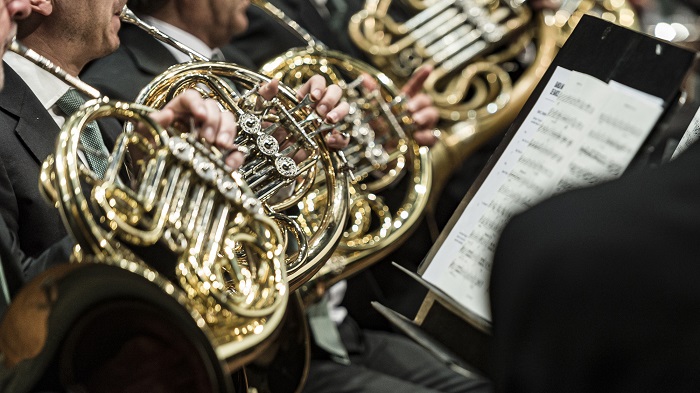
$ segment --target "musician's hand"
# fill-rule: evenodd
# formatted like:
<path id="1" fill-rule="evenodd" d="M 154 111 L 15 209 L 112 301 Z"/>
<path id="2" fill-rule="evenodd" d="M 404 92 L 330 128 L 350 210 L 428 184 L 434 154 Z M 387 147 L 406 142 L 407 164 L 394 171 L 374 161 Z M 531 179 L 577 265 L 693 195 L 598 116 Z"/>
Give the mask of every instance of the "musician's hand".
<path id="1" fill-rule="evenodd" d="M 415 126 L 412 134 L 415 141 L 421 146 L 432 146 L 437 142 L 437 137 L 434 131 L 436 125 L 439 119 L 439 114 L 437 108 L 432 105 L 432 99 L 426 94 L 421 92 L 424 82 L 432 71 L 432 66 L 425 66 L 418 69 L 405 85 L 402 90 L 403 95 L 407 97 L 406 109 L 411 116 Z M 373 91 L 379 88 L 377 81 L 369 75 L 365 75 L 363 79 L 363 86 L 368 90 Z"/>
<path id="2" fill-rule="evenodd" d="M 406 108 L 413 120 L 416 127 L 413 132 L 413 136 L 416 142 L 422 146 L 433 146 L 437 141 L 437 136 L 434 130 L 440 117 L 437 108 L 433 105 L 432 100 L 427 94 L 421 92 L 424 83 L 432 71 L 432 66 L 423 66 L 417 70 L 414 74 L 407 82 L 402 89 L 402 93 L 409 98 L 406 104 Z"/>
<path id="3" fill-rule="evenodd" d="M 278 93 L 279 89 L 279 81 L 276 79 L 272 79 L 270 82 L 264 83 L 259 87 L 258 94 L 266 100 L 271 100 Z"/>
<path id="4" fill-rule="evenodd" d="M 235 149 L 234 141 L 237 131 L 237 123 L 234 115 L 228 111 L 221 111 L 218 105 L 214 100 L 202 98 L 200 94 L 193 90 L 187 90 L 166 104 L 162 110 L 151 114 L 151 118 L 164 127 L 168 127 L 178 120 L 188 124 L 190 119 L 194 120 L 195 125 L 199 131 L 201 137 L 210 143 L 224 150 Z M 241 166 L 245 158 L 242 153 L 235 151 L 226 157 L 226 163 L 233 168 L 237 168 Z"/>
<path id="5" fill-rule="evenodd" d="M 324 77 L 320 75 L 313 75 L 297 92 L 297 98 L 302 99 L 306 94 L 310 94 L 316 105 L 315 108 L 316 113 L 323 118 L 327 123 L 335 124 L 342 120 L 349 112 L 349 104 L 341 100 L 343 93 L 342 89 L 338 86 L 334 84 L 326 86 L 326 81 Z M 336 130 L 334 130 L 326 135 L 326 143 L 329 148 L 337 150 L 341 149 L 347 146 L 350 139 L 343 136 Z"/>
<path id="6" fill-rule="evenodd" d="M 340 102 L 342 95 L 342 90 L 339 86 L 335 85 L 326 86 L 325 78 L 320 75 L 313 75 L 297 92 L 297 97 L 300 101 L 306 94 L 310 94 L 315 104 L 315 109 L 318 115 L 321 116 L 329 123 L 335 124 L 346 116 L 349 111 L 349 105 L 345 102 Z M 349 142 L 349 138 L 344 138 L 337 130 L 333 130 L 326 135 L 326 143 L 329 148 L 338 150 L 347 146 Z M 269 100 L 273 98 L 277 93 L 279 88 L 279 81 L 274 79 L 267 83 L 262 84 L 258 92 L 264 99 Z M 283 140 L 285 134 L 281 129 L 273 134 L 281 144 L 280 149 L 286 148 L 294 139 Z M 298 163 L 302 161 L 306 158 L 306 151 L 300 150 L 294 154 L 293 159 Z"/>

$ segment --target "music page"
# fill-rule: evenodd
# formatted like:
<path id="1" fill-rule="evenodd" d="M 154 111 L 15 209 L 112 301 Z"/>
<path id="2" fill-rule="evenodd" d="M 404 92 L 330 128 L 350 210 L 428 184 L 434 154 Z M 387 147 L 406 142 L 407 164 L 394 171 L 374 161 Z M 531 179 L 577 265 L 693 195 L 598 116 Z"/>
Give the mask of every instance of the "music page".
<path id="1" fill-rule="evenodd" d="M 488 300 L 488 285 L 493 255 L 501 230 L 512 216 L 557 193 L 615 178 L 624 171 L 657 121 L 663 110 L 661 104 L 654 100 L 645 99 L 627 89 L 615 88 L 591 76 L 559 67 L 555 71 L 532 109 L 477 192 L 467 206 L 428 266 L 422 277 L 470 310 L 490 322 L 490 308 Z"/>
<path id="2" fill-rule="evenodd" d="M 671 158 L 674 159 L 683 152 L 691 145 L 697 141 L 700 137 L 700 108 L 698 108 L 697 112 L 691 120 L 678 145 Z"/>

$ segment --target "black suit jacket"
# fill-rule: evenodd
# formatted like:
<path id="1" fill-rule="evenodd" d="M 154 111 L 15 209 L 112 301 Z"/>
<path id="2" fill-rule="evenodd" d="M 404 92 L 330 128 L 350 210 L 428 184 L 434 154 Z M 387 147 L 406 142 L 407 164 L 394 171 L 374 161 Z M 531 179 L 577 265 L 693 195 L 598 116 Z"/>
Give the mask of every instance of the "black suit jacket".
<path id="1" fill-rule="evenodd" d="M 0 276 L 0 286 L 3 291 L 0 295 L 0 319 L 9 305 L 4 292 L 6 290 L 11 296 L 18 291 L 23 284 L 24 280 L 21 266 L 22 254 L 16 242 L 14 237 L 8 229 L 4 221 L 0 215 L 0 267 L 2 276 Z"/>
<path id="2" fill-rule="evenodd" d="M 512 219 L 503 232 L 496 251 L 491 280 L 491 299 L 493 312 L 495 377 L 501 392 L 629 392 L 700 391 L 700 284 L 700 144 L 696 144 L 674 161 L 654 169 L 639 170 L 605 184 L 556 196 Z"/>
<path id="3" fill-rule="evenodd" d="M 97 88 L 104 94 L 111 98 L 130 101 L 134 101 L 140 91 L 156 77 L 165 71 L 171 66 L 177 64 L 176 60 L 166 47 L 155 38 L 136 26 L 125 24 L 119 32 L 121 43 L 117 51 L 88 65 L 81 74 L 81 79 Z M 241 53 L 234 49 L 225 53 L 227 60 L 252 69 L 252 63 Z"/>
<path id="4" fill-rule="evenodd" d="M 45 200 L 39 189 L 39 175 L 42 162 L 55 151 L 55 143 L 60 130 L 52 118 L 22 79 L 7 65 L 3 63 L 5 75 L 5 87 L 0 94 L 0 214 L 6 223 L 10 238 L 9 243 L 12 247 L 19 247 L 21 252 L 31 259 L 23 259 L 23 269 L 26 277 L 31 277 L 44 270 L 51 264 L 67 262 L 73 242 L 69 238 L 57 210 Z M 116 121 L 99 121 L 105 142 L 110 148 L 121 128 Z M 1 234 L 4 238 L 9 235 Z"/>
<path id="5" fill-rule="evenodd" d="M 248 10 L 249 26 L 246 32 L 234 38 L 228 46 L 222 49 L 226 55 L 228 50 L 233 50 L 237 49 L 247 54 L 258 68 L 275 57 L 292 48 L 304 48 L 308 45 L 296 35 L 291 33 L 273 18 L 255 6 L 251 6 Z M 335 32 L 329 27 L 328 23 L 318 12 L 311 2 L 313 0 L 272 0 L 271 2 L 289 17 L 300 25 L 322 43 L 332 49 L 340 51 L 356 58 L 362 58 L 363 54 L 350 42 L 346 30 L 339 32 Z M 348 8 L 348 20 L 354 10 L 359 10 L 364 2 L 346 1 Z"/>
<path id="6" fill-rule="evenodd" d="M 4 295 L 4 290 L 7 289 L 11 301 L 26 281 L 23 266 L 30 266 L 32 270 L 32 276 L 44 270 L 49 266 L 60 262 L 65 261 L 72 247 L 72 241 L 67 238 L 63 241 L 56 244 L 37 257 L 33 258 L 27 257 L 21 249 L 16 234 L 9 230 L 2 216 L 0 216 L 0 269 L 2 269 L 2 281 L 0 284 L 3 288 L 3 293 L 0 297 L 0 320 L 9 305 Z"/>

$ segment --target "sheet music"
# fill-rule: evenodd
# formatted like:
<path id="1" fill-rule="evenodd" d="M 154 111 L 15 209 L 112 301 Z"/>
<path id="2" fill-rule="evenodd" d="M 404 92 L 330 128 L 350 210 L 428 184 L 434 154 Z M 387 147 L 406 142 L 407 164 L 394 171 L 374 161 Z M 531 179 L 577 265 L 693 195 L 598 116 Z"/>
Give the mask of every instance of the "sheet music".
<path id="1" fill-rule="evenodd" d="M 700 107 L 692 119 L 689 125 L 683 135 L 679 144 L 673 154 L 671 159 L 674 159 L 683 152 L 691 145 L 700 137 Z"/>
<path id="2" fill-rule="evenodd" d="M 484 182 L 466 208 L 425 271 L 423 278 L 441 289 L 460 304 L 490 321 L 490 307 L 488 301 L 488 285 L 493 254 L 502 228 L 512 216 L 556 193 L 596 183 L 619 176 L 629 163 L 662 113 L 663 107 L 652 100 L 641 98 L 624 89 L 614 88 L 591 76 L 557 67 L 542 94 Z"/>

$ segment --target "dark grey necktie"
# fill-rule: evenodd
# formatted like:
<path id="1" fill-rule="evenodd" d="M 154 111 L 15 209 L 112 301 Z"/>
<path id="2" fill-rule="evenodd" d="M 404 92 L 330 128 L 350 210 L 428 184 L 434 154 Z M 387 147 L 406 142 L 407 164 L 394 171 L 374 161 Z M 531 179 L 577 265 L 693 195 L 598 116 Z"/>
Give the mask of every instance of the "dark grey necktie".
<path id="1" fill-rule="evenodd" d="M 345 17 L 348 8 L 346 0 L 328 0 L 326 6 L 329 12 L 329 24 L 331 29 L 335 32 L 343 32 L 347 27 Z M 344 34 L 340 34 L 341 38 Z"/>
<path id="2" fill-rule="evenodd" d="M 107 151 L 98 126 L 96 121 L 91 121 L 81 133 L 80 140 L 89 166 L 99 178 L 103 178 L 107 167 Z M 56 103 L 59 109 L 69 116 L 76 112 L 81 105 L 86 101 L 75 89 L 69 89 Z"/>

